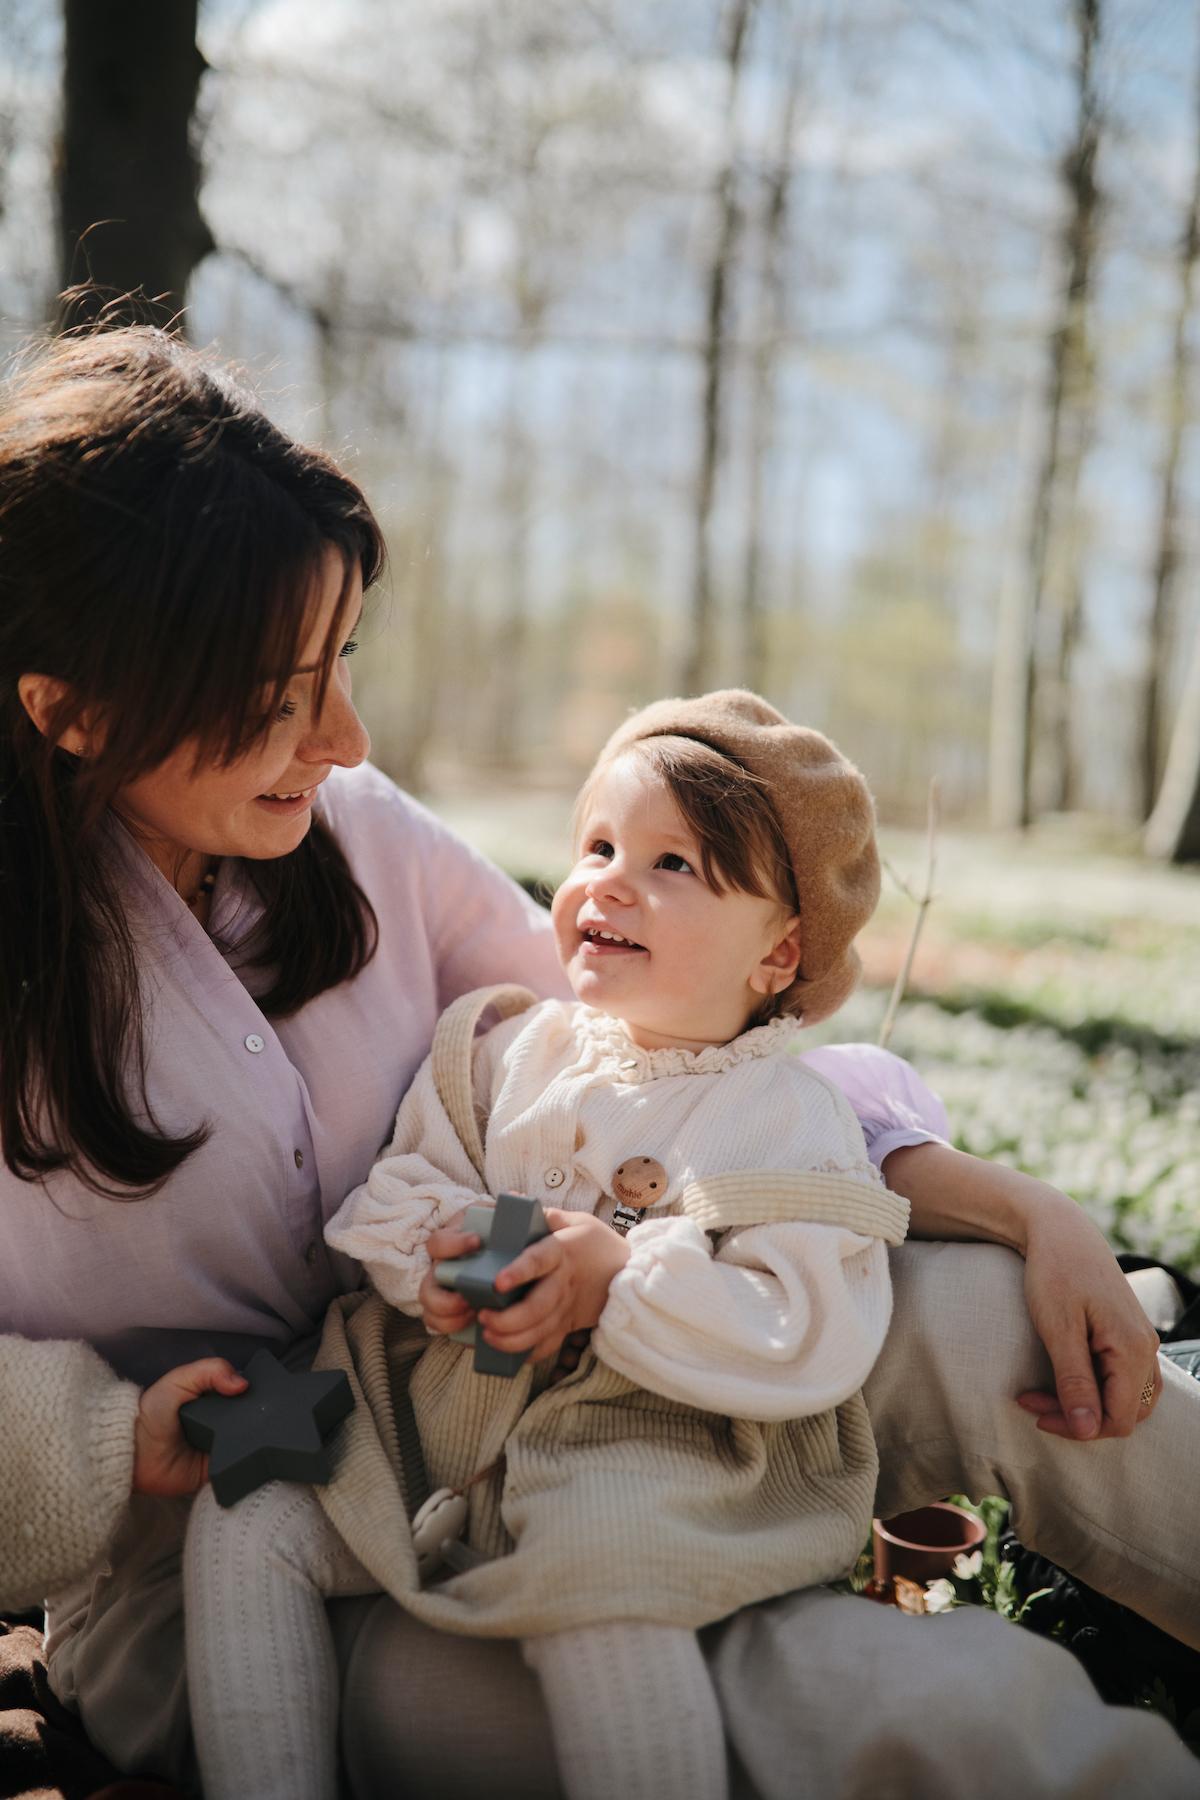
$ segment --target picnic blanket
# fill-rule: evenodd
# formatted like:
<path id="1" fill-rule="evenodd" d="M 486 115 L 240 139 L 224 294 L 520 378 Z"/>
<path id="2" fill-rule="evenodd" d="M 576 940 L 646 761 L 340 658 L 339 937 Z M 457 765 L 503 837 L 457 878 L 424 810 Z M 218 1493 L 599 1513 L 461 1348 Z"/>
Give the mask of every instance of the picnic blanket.
<path id="1" fill-rule="evenodd" d="M 60 1704 L 50 1690 L 43 1661 L 41 1632 L 31 1625 L 0 1621 L 0 1798 L 30 1800 L 83 1800 L 115 1779 L 115 1771 L 89 1744 L 77 1719 Z"/>
<path id="2" fill-rule="evenodd" d="M 99 1800 L 102 1791 L 118 1779 L 117 1772 L 90 1744 L 77 1717 L 61 1705 L 50 1689 L 42 1656 L 42 1631 L 29 1623 L 0 1619 L 0 1800 Z M 141 1783 L 122 1785 L 121 1792 L 140 1792 L 146 1800 L 165 1800 L 177 1791 L 160 1784 Z"/>

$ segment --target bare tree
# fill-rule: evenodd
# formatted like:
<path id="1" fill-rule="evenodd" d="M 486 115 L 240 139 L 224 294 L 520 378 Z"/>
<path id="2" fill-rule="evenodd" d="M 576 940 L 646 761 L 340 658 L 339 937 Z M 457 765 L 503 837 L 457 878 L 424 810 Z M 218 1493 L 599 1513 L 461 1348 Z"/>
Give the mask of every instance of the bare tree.
<path id="1" fill-rule="evenodd" d="M 1180 557 L 1179 490 L 1184 436 L 1190 413 L 1191 359 L 1189 345 L 1197 263 L 1200 258 L 1200 67 L 1196 83 L 1196 142 L 1191 195 L 1178 253 L 1178 285 L 1168 397 L 1167 437 L 1162 467 L 1159 520 L 1142 714 L 1141 777 L 1142 816 L 1148 818 L 1154 809 L 1163 764 L 1165 716 L 1170 665 L 1175 637 L 1176 582 Z"/>
<path id="2" fill-rule="evenodd" d="M 1048 744 L 1052 773 L 1052 804 L 1062 809 L 1074 800 L 1074 772 L 1070 741 L 1071 668 L 1082 621 L 1082 567 L 1078 506 L 1080 476 L 1091 435 L 1094 393 L 1094 369 L 1088 318 L 1092 295 L 1100 204 L 1096 167 L 1103 120 L 1097 68 L 1101 28 L 1101 0 L 1071 0 L 1077 43 L 1075 67 L 1076 105 L 1075 130 L 1059 169 L 1066 209 L 1061 238 L 1063 278 L 1059 307 L 1050 335 L 1044 439 L 1033 503 L 1028 550 L 1030 600 L 1025 672 L 1020 825 L 1031 821 L 1034 753 L 1042 685 L 1048 686 Z M 1053 676 L 1045 684 L 1040 654 L 1049 623 L 1054 627 Z M 1054 602 L 1054 618 L 1046 620 L 1047 599 Z"/>
<path id="3" fill-rule="evenodd" d="M 745 53 L 755 0 L 730 0 L 724 19 L 723 56 L 727 72 L 726 145 L 714 187 L 714 229 L 712 251 L 705 274 L 705 330 L 701 350 L 703 373 L 699 464 L 696 477 L 693 513 L 693 577 L 689 634 L 682 669 L 682 692 L 696 694 L 708 686 L 713 656 L 714 614 L 711 521 L 723 435 L 729 299 L 741 219 L 737 161 L 737 109 Z"/>
<path id="4" fill-rule="evenodd" d="M 517 329 L 508 360 L 507 389 L 502 431 L 505 556 L 501 617 L 495 645 L 492 705 L 492 754 L 499 767 L 516 761 L 520 728 L 527 694 L 526 670 L 528 655 L 532 533 L 537 465 L 529 418 L 531 377 L 535 362 L 539 333 L 550 295 L 535 273 L 525 250 L 531 223 L 523 219 L 513 284 Z"/>
<path id="5" fill-rule="evenodd" d="M 803 68 L 800 34 L 789 0 L 782 9 L 788 24 L 788 45 L 777 117 L 777 134 L 765 177 L 752 358 L 748 459 L 747 528 L 741 599 L 743 679 L 755 691 L 765 687 L 768 656 L 766 617 L 762 596 L 763 552 L 768 530 L 763 516 L 765 475 L 774 435 L 779 344 L 786 324 L 786 255 L 793 172 L 793 143 Z"/>
<path id="6" fill-rule="evenodd" d="M 96 309 L 107 296 L 141 291 L 159 316 L 170 316 L 182 309 L 191 273 L 213 244 L 198 204 L 198 163 L 191 135 L 192 115 L 204 62 L 196 43 L 197 0 L 65 0 L 64 112 L 59 190 L 61 286 L 89 280 L 108 292 L 74 303 L 71 318 Z"/>
<path id="7" fill-rule="evenodd" d="M 444 459 L 437 437 L 425 446 L 419 506 L 399 540 L 397 599 L 403 611 L 399 632 L 405 666 L 390 682 L 390 702 L 380 706 L 389 722 L 388 761 L 391 771 L 406 786 L 419 791 L 424 784 L 427 758 L 435 737 L 438 712 L 446 697 L 446 662 L 450 647 L 446 595 L 451 589 L 447 566 L 448 521 L 454 501 L 453 470 Z M 440 433 L 440 417 L 435 410 L 430 424 Z M 459 595 L 459 613 L 462 618 L 464 599 Z M 444 377 L 439 369 L 438 384 L 444 386 Z M 404 703 L 394 704 L 398 692 Z"/>
<path id="8" fill-rule="evenodd" d="M 1145 827 L 1144 844 L 1146 854 L 1179 863 L 1200 861 L 1200 617 L 1196 622 L 1191 655 L 1169 748 L 1163 778 L 1155 808 Z"/>
<path id="9" fill-rule="evenodd" d="M 227 252 L 204 284 L 205 319 L 241 354 L 286 357 L 300 343 L 326 402 L 325 435 L 364 429 L 372 383 L 359 346 L 387 343 L 386 372 L 405 397 L 366 439 L 395 498 L 388 520 L 406 616 L 403 669 L 419 670 L 392 756 L 413 775 L 434 721 L 429 670 L 443 657 L 432 771 L 441 778 L 444 754 L 512 760 L 552 739 L 560 716 L 600 720 L 662 679 L 695 687 L 744 678 L 823 718 L 865 720 L 899 801 L 936 752 L 950 809 L 976 803 L 983 774 L 980 698 L 993 594 L 990 567 L 1012 558 L 1012 682 L 1019 806 L 1028 815 L 1026 679 L 1037 681 L 1037 803 L 1055 770 L 1045 730 L 1067 688 L 1079 622 L 1079 520 L 1090 411 L 1118 481 L 1139 450 L 1126 424 L 1143 392 L 1140 354 L 1094 396 L 1089 334 L 1146 332 L 1137 262 L 1159 230 L 1148 200 L 1190 99 L 1162 71 L 1181 29 L 1121 48 L 1160 0 L 1064 0 L 1043 9 L 955 0 L 844 8 L 833 0 L 724 0 L 658 9 L 623 0 L 409 2 L 405 34 L 379 35 L 377 7 L 332 9 L 311 45 L 274 7 L 250 8 L 241 61 L 211 28 L 205 202 Z M 1118 793 L 1125 712 L 1106 755 L 1088 762 L 1089 797 Z M 862 701 L 838 647 L 851 621 L 876 685 Z M 910 81 L 952 71 L 943 106 L 910 108 Z M 439 426 L 425 370 L 442 357 L 445 407 Z M 637 655 L 614 649 L 624 619 L 644 621 Z M 1036 587 L 1039 664 L 1029 669 L 1028 608 Z M 937 677 L 908 653 L 917 635 L 939 655 Z M 1095 195 L 1102 94 L 1104 215 Z M 782 600 L 793 582 L 811 600 L 792 617 Z M 348 256 L 341 220 L 362 220 L 361 241 Z M 676 593 L 692 645 L 662 596 Z M 585 630 L 604 656 L 574 655 Z M 1109 155 L 1128 116 L 1128 156 Z M 243 302 L 237 330 L 216 309 Z M 1185 648 L 1176 629 L 1174 696 Z"/>
<path id="10" fill-rule="evenodd" d="M 1033 650 L 1027 561 L 1020 540 L 1020 521 L 1027 512 L 1026 481 L 1034 463 L 1042 409 L 1032 359 L 1024 380 L 1016 421 L 1016 437 L 1010 490 L 1001 514 L 1004 548 L 996 597 L 995 639 L 993 649 L 988 761 L 989 817 L 992 827 L 1006 831 L 1030 823 L 1031 712 L 1028 687 Z"/>

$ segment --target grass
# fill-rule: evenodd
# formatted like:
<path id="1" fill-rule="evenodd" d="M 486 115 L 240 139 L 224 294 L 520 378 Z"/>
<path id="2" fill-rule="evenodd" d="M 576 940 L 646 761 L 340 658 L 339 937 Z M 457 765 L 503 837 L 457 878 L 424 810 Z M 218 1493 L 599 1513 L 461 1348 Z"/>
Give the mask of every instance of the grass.
<path id="1" fill-rule="evenodd" d="M 901 1008 L 890 1047 L 909 1060 L 946 1103 L 955 1144 L 973 1154 L 1009 1163 L 1072 1193 L 1100 1225 L 1115 1248 L 1153 1255 L 1200 1274 L 1200 1211 L 1196 1184 L 1200 1161 L 1200 1042 L 1152 1032 L 1111 1016 L 1082 1024 L 1058 1019 L 1001 995 L 955 993 L 914 996 Z M 883 994 L 867 989 L 819 1034 L 829 1042 L 875 1037 L 885 1004 Z"/>
<path id="2" fill-rule="evenodd" d="M 909 1059 L 946 1102 L 954 1140 L 964 1149 L 1013 1164 L 1077 1196 L 1117 1248 L 1153 1255 L 1200 1273 L 1200 876 L 1123 860 L 986 842 L 955 845 L 914 969 L 912 990 L 901 1009 L 890 1047 Z M 864 945 L 867 976 L 876 985 L 890 980 L 907 941 L 912 909 L 894 890 L 887 894 Z M 831 1038 L 874 1037 L 883 999 L 869 986 L 821 1034 Z"/>

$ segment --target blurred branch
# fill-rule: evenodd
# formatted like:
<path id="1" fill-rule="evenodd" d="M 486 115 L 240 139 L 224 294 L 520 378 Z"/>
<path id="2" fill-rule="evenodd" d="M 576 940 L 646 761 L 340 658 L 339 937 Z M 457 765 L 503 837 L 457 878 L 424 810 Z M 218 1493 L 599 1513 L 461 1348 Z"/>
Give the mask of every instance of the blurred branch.
<path id="1" fill-rule="evenodd" d="M 427 324 L 370 307 L 349 304 L 334 322 L 345 335 L 369 334 L 392 340 L 433 346 L 466 345 L 507 351 L 536 344 L 599 356 L 631 353 L 695 358 L 703 353 L 707 340 L 705 334 L 576 330 L 559 328 L 509 329 L 477 325 Z M 226 241 L 219 250 L 269 286 L 299 312 L 317 321 L 326 320 L 328 309 L 297 281 L 272 271 L 254 251 Z M 782 353 L 811 355 L 857 349 L 869 343 L 875 326 L 869 324 L 844 332 L 829 331 L 813 335 L 798 331 L 781 331 L 767 340 L 768 347 Z M 753 357 L 762 345 L 746 333 L 726 338 L 725 349 L 732 358 Z"/>
<path id="2" fill-rule="evenodd" d="M 392 106 L 363 90 L 361 85 L 299 64 L 278 63 L 262 57 L 235 59 L 226 58 L 212 67 L 212 73 L 230 82 L 282 83 L 343 104 L 352 111 L 357 122 L 368 121 L 392 131 L 400 131 L 410 145 L 448 155 L 462 152 L 459 142 L 436 124 L 439 114 L 434 110 Z"/>
<path id="3" fill-rule="evenodd" d="M 924 890 L 919 896 L 884 858 L 883 866 L 896 885 L 918 909 L 904 961 L 895 981 L 878 1037 L 878 1046 L 886 1048 L 891 1036 L 899 1006 L 905 992 L 928 909 L 934 897 L 933 884 L 936 866 L 937 831 L 939 820 L 939 792 L 937 776 L 930 780 L 927 817 L 927 860 Z"/>
<path id="4" fill-rule="evenodd" d="M 320 330 L 327 330 L 333 322 L 326 307 L 314 299 L 298 284 L 274 273 L 252 252 L 225 242 L 220 247 L 220 253 L 241 265 L 258 280 L 268 286 L 294 310 L 308 318 Z M 411 335 L 394 326 L 386 335 L 397 337 Z M 344 319 L 337 322 L 343 331 L 348 327 Z M 366 329 L 379 330 L 380 326 L 376 323 Z"/>

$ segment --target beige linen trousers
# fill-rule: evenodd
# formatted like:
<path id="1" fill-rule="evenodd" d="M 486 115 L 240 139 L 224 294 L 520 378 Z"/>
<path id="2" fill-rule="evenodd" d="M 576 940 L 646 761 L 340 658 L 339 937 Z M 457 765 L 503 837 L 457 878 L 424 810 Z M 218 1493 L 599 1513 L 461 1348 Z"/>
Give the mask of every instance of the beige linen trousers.
<path id="1" fill-rule="evenodd" d="M 992 1616 L 973 1611 L 910 1619 L 864 1601 L 815 1590 L 748 1609 L 702 1634 L 724 1712 L 738 1800 L 1063 1800 L 1197 1800 L 1200 1769 L 1163 1719 L 1103 1706 L 1070 1654 Z M 910 1242 L 890 1252 L 895 1305 L 886 1347 L 864 1389 L 881 1463 L 875 1509 L 885 1515 L 955 1493 L 1008 1495 L 1020 1539 L 1200 1650 L 1200 1553 L 1192 1499 L 1200 1489 L 1200 1383 L 1164 1363 L 1164 1390 L 1152 1416 L 1129 1439 L 1073 1444 L 1040 1432 L 1012 1396 L 1049 1381 L 1049 1364 L 1025 1312 L 1021 1259 L 1003 1247 Z M 530 1800 L 556 1792 L 538 1686 L 513 1643 L 443 1635 L 413 1621 L 389 1600 L 340 1601 L 333 1609 L 344 1674 L 342 1748 L 353 1800 L 452 1800 L 481 1792 Z M 93 1576 L 53 1602 L 50 1682 L 117 1766 L 194 1781 L 186 1706 L 180 1561 L 187 1503 L 138 1499 Z"/>

